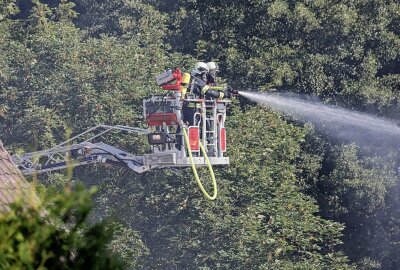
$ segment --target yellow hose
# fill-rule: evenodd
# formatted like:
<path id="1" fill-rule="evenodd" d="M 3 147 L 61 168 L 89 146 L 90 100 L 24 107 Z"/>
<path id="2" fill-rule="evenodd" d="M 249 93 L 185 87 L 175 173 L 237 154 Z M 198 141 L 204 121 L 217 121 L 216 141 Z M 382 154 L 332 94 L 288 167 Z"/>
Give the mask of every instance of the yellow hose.
<path id="1" fill-rule="evenodd" d="M 215 176 L 211 164 L 203 146 L 199 140 L 199 142 L 200 148 L 203 154 L 207 164 L 212 179 L 213 189 L 213 196 L 210 196 L 204 188 L 202 184 L 198 175 L 197 170 L 195 166 L 191 150 L 190 145 L 189 139 L 185 128 L 183 128 L 183 132 L 185 139 L 185 141 L 189 155 L 191 163 L 191 166 L 197 183 L 204 196 L 210 200 L 212 200 L 216 199 L 217 195 L 217 186 Z"/>

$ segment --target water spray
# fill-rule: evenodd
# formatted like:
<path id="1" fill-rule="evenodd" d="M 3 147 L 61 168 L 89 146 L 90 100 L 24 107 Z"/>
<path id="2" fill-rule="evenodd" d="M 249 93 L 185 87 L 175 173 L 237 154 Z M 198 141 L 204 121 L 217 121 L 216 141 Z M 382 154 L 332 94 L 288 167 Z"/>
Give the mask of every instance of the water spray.
<path id="1" fill-rule="evenodd" d="M 334 107 L 321 102 L 304 100 L 305 96 L 299 96 L 300 98 L 296 98 L 281 94 L 269 93 L 259 93 L 243 91 L 238 91 L 238 95 L 242 96 L 259 104 L 284 114 L 297 121 L 304 123 L 311 122 L 316 128 L 327 132 L 328 136 L 356 143 L 360 145 L 365 144 L 378 146 L 383 144 L 400 145 L 400 127 L 394 122 L 390 120 L 377 117 L 367 114 L 338 107 Z"/>

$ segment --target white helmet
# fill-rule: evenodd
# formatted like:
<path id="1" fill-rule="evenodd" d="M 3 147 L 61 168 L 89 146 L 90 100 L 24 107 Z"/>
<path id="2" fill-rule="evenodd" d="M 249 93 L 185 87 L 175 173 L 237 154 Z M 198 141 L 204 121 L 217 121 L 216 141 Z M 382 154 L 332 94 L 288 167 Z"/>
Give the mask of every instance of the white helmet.
<path id="1" fill-rule="evenodd" d="M 217 64 L 216 63 L 216 62 L 211 61 L 213 62 L 208 62 L 207 65 L 209 67 L 209 71 L 219 71 L 219 68 Z"/>
<path id="2" fill-rule="evenodd" d="M 193 72 L 193 73 L 198 74 L 203 74 L 204 72 L 208 72 L 209 70 L 209 68 L 207 64 L 203 62 L 197 62 L 195 65 Z"/>

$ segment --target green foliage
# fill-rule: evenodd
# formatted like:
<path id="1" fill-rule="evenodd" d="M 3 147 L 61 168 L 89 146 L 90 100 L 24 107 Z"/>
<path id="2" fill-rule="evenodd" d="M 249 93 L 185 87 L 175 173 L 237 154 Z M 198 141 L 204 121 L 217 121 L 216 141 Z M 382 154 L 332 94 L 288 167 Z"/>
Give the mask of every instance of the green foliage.
<path id="1" fill-rule="evenodd" d="M 124 269 L 123 265 L 119 259 L 109 251 L 108 245 L 112 236 L 112 230 L 106 227 L 104 223 L 99 223 L 92 225 L 88 225 L 86 220 L 92 205 L 91 200 L 92 190 L 88 192 L 79 187 L 73 192 L 67 189 L 61 193 L 48 195 L 39 205 L 32 205 L 23 200 L 12 205 L 11 211 L 0 216 L 0 268 L 6 269 Z"/>
<path id="2" fill-rule="evenodd" d="M 393 207 L 400 204 L 397 193 L 398 189 L 398 180 L 395 169 L 397 165 L 393 162 L 397 159 L 397 152 L 388 150 L 384 155 L 367 153 L 362 149 L 354 145 L 347 145 L 335 146 L 323 140 L 320 136 L 316 135 L 314 130 L 310 130 L 306 141 L 302 146 L 303 150 L 298 162 L 298 170 L 297 174 L 301 180 L 300 186 L 303 190 L 317 199 L 321 209 L 320 213 L 324 217 L 342 222 L 346 225 L 343 240 L 345 244 L 342 248 L 356 264 L 358 269 L 396 269 L 400 263 L 391 255 L 398 251 L 397 244 L 394 240 L 398 235 L 397 224 L 400 216 Z"/>
<path id="3" fill-rule="evenodd" d="M 140 269 L 144 256 L 149 254 L 148 249 L 141 240 L 139 233 L 119 223 L 112 223 L 113 237 L 112 241 L 108 244 L 107 248 L 114 254 L 118 254 L 122 260 L 129 269 Z"/>
<path id="4" fill-rule="evenodd" d="M 104 36 L 100 39 L 84 39 L 79 29 L 68 21 L 57 19 L 59 13 L 71 7 L 64 2 L 54 10 L 36 1 L 27 29 L 23 27 L 27 22 L 13 22 L 13 32 L 8 32 L 0 46 L 5 53 L 0 59 L 2 66 L 0 86 L 2 90 L 0 94 L 0 131 L 3 141 L 23 144 L 23 142 L 39 140 L 39 147 L 45 147 L 63 139 L 67 125 L 77 132 L 99 123 L 114 123 L 118 118 L 118 124 L 130 124 L 141 115 L 141 104 L 140 99 L 149 93 L 157 90 L 148 83 L 165 65 L 163 49 L 152 43 L 150 48 L 141 47 L 145 41 L 140 37 L 123 41 Z M 52 14 L 56 15 L 54 20 Z"/>
<path id="5" fill-rule="evenodd" d="M 400 5 L 395 1 L 370 0 L 366 1 L 301 1 L 269 0 L 247 2 L 239 1 L 180 1 L 170 5 L 155 3 L 160 9 L 170 15 L 169 25 L 171 30 L 168 41 L 177 50 L 194 54 L 201 59 L 219 59 L 223 77 L 239 89 L 267 90 L 273 87 L 279 90 L 313 94 L 325 101 L 361 110 L 370 110 L 379 114 L 398 119 L 400 48 L 399 26 L 400 18 Z M 382 220 L 391 220 L 396 223 L 400 218 L 396 211 L 388 212 L 387 207 L 395 205 L 398 201 L 392 190 L 398 178 L 395 172 L 397 155 L 393 155 L 391 149 L 383 149 L 378 156 L 367 149 L 358 150 L 353 146 L 335 146 L 324 137 L 311 130 L 302 144 L 302 150 L 296 161 L 296 173 L 301 190 L 314 197 L 321 208 L 321 215 L 345 223 L 344 251 L 355 261 L 359 261 L 359 267 L 373 267 L 377 265 L 390 269 L 398 269 L 399 261 L 378 251 L 377 246 L 392 255 L 397 249 L 397 244 L 393 239 L 399 236 L 397 229 Z M 188 42 L 180 42 L 183 35 L 189 38 Z M 249 154 L 244 148 L 243 153 Z"/>
<path id="6" fill-rule="evenodd" d="M 204 200 L 189 169 L 178 172 L 163 170 L 149 173 L 145 176 L 140 176 L 114 169 L 105 172 L 99 171 L 105 179 L 104 185 L 106 190 L 98 199 L 101 211 L 123 217 L 124 222 L 139 230 L 150 252 L 144 263 L 144 269 L 166 269 L 171 268 L 188 269 L 349 269 L 346 257 L 335 250 L 340 244 L 342 225 L 316 216 L 318 209 L 314 200 L 300 193 L 296 183 L 294 164 L 300 150 L 300 143 L 303 139 L 304 131 L 287 123 L 277 115 L 257 107 L 242 113 L 238 108 L 233 108 L 228 127 L 229 154 L 232 164 L 228 167 L 215 168 L 219 190 L 218 200 L 211 202 Z M 210 179 L 205 170 L 201 170 L 202 176 L 207 188 L 211 188 Z"/>
<path id="7" fill-rule="evenodd" d="M 180 1 L 172 5 L 158 4 L 160 9 L 171 14 L 170 26 L 174 32 L 170 34 L 172 47 L 187 52 L 195 52 L 197 47 L 198 57 L 205 59 L 220 59 L 224 74 L 239 87 L 250 88 L 268 88 L 272 86 L 305 93 L 313 93 L 327 100 L 332 100 L 348 106 L 364 108 L 369 104 L 377 104 L 383 112 L 397 103 L 398 97 L 396 90 L 399 86 L 400 76 L 395 67 L 399 65 L 400 40 L 398 27 L 400 12 L 400 5 L 392 1 L 371 0 L 365 1 L 350 1 L 342 2 L 301 0 L 297 1 L 270 0 L 266 1 L 253 1 L 249 4 L 242 1 L 203 1 L 199 3 L 191 1 Z M 181 31 L 191 40 L 182 45 L 180 41 Z"/>
<path id="8" fill-rule="evenodd" d="M 344 208 L 339 212 L 346 213 L 350 212 L 353 214 L 360 212 L 364 212 L 369 213 L 384 203 L 386 191 L 395 184 L 396 179 L 393 170 L 393 165 L 390 161 L 377 157 L 368 157 L 361 160 L 356 145 L 345 145 L 338 150 L 334 151 L 334 157 L 331 157 L 331 160 L 335 160 L 335 166 L 330 174 L 321 178 L 322 184 L 326 183 L 333 186 L 325 188 L 333 190 L 332 199 L 328 200 L 329 202 L 340 205 Z M 338 212 L 338 207 L 327 205 L 327 209 L 331 208 Z M 348 200 L 348 202 L 337 202 L 342 199 Z M 352 210 L 346 209 L 346 206 L 352 207 Z"/>
<path id="9" fill-rule="evenodd" d="M 315 94 L 326 101 L 360 109 L 372 109 L 383 115 L 398 118 L 399 58 L 399 40 L 400 6 L 395 0 L 344 1 L 274 0 L 238 1 L 183 1 L 123 0 L 101 1 L 86 0 L 66 1 L 19 1 L 19 6 L 25 13 L 16 17 L 17 7 L 14 0 L 0 0 L 0 137 L 11 148 L 46 148 L 64 139 L 70 129 L 75 134 L 99 123 L 141 126 L 141 98 L 155 92 L 154 75 L 168 67 L 182 67 L 188 71 L 196 58 L 219 61 L 223 78 L 239 89 L 281 90 Z M 111 214 L 122 218 L 124 226 L 117 225 L 117 239 L 110 244 L 113 250 L 122 252 L 131 267 L 157 268 L 246 269 L 349 269 L 346 253 L 359 269 L 398 269 L 399 203 L 395 155 L 388 153 L 377 155 L 351 145 L 335 145 L 309 127 L 299 127 L 268 111 L 247 105 L 233 109 L 227 123 L 231 166 L 216 169 L 221 195 L 215 203 L 205 202 L 198 191 L 190 171 L 155 171 L 139 177 L 124 169 L 99 166 L 76 169 L 73 173 L 88 184 L 101 186 L 93 219 L 100 219 Z M 145 140 L 132 136 L 121 138 L 111 134 L 106 141 L 133 152 L 146 152 Z M 49 184 L 64 179 L 59 173 L 44 177 Z M 132 252 L 145 256 L 143 267 L 139 258 L 128 259 Z"/>
<path id="10" fill-rule="evenodd" d="M 18 8 L 15 0 L 1 0 L 0 3 L 0 21 L 2 21 L 7 17 L 18 13 Z"/>
<path id="11" fill-rule="evenodd" d="M 147 4 L 143 1 L 125 0 L 115 0 L 111 1 L 101 0 L 76 0 L 78 7 L 84 11 L 77 21 L 77 25 L 86 30 L 90 36 L 96 36 L 107 35 L 119 37 L 123 39 L 133 39 L 137 41 L 142 45 L 152 47 L 153 49 L 163 45 L 162 40 L 165 35 L 166 27 L 164 23 L 165 19 L 165 15 L 161 13 L 152 6 Z"/>

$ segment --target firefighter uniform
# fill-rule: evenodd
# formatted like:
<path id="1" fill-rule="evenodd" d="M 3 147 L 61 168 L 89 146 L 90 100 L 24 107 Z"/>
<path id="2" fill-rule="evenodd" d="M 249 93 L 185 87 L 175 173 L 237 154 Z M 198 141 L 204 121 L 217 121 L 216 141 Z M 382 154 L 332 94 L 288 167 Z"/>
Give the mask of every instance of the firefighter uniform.
<path id="1" fill-rule="evenodd" d="M 187 73 L 183 73 L 181 86 L 182 98 L 186 98 L 192 96 L 192 99 L 199 99 L 203 98 L 208 99 L 218 99 L 229 98 L 233 96 L 230 90 L 220 86 L 217 86 L 214 79 L 216 70 L 210 78 L 209 70 L 210 71 L 208 64 L 201 62 L 197 62 L 191 74 Z M 182 110 L 183 114 L 183 120 L 190 125 L 192 125 L 196 122 L 194 119 L 195 114 L 201 109 L 201 103 L 192 100 L 190 101 L 184 101 Z"/>

